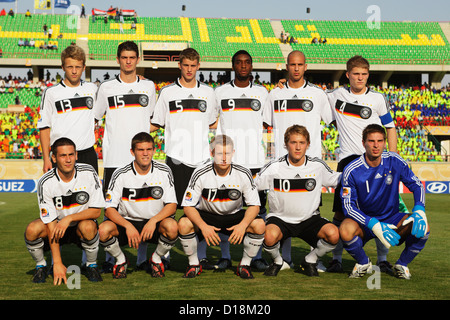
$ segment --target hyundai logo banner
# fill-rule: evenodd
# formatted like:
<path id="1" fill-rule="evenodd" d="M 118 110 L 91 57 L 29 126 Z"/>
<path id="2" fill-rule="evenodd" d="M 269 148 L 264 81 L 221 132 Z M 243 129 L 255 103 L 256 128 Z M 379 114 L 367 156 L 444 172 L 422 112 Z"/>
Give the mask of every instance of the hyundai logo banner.
<path id="1" fill-rule="evenodd" d="M 443 194 L 449 194 L 450 192 L 450 182 L 448 181 L 425 181 L 425 187 L 426 193 Z"/>

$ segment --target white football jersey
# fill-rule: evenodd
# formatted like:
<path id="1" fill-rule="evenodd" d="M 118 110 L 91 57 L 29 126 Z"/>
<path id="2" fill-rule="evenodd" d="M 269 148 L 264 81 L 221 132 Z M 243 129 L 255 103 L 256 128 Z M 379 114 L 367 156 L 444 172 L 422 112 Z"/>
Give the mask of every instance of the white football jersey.
<path id="1" fill-rule="evenodd" d="M 41 100 L 40 111 L 40 118 L 37 125 L 38 129 L 50 128 L 50 146 L 59 138 L 66 137 L 70 139 L 75 143 L 77 151 L 88 149 L 94 145 L 95 141 L 94 125 L 95 123 L 93 109 L 95 96 L 98 88 L 94 83 L 81 81 L 79 86 L 75 87 L 69 87 L 62 81 L 56 85 L 47 88 L 44 92 Z"/>
<path id="2" fill-rule="evenodd" d="M 269 213 L 267 217 L 275 216 L 287 223 L 293 224 L 297 224 L 310 218 L 312 215 L 319 214 L 319 209 L 321 197 L 322 187 L 336 187 L 339 181 L 341 174 L 330 169 L 326 163 L 318 158 L 313 158 L 306 156 L 305 163 L 301 166 L 294 166 L 289 163 L 288 154 L 267 164 L 256 176 L 255 181 L 258 190 L 268 190 Z"/>
<path id="3" fill-rule="evenodd" d="M 177 78 L 177 81 L 162 88 L 160 91 L 152 118 L 152 123 L 164 128 L 165 152 L 168 156 L 181 162 L 189 166 L 194 167 L 208 159 L 210 155 L 209 150 L 209 126 L 215 123 L 218 116 L 218 112 L 213 88 L 198 81 L 196 87 L 192 88 L 187 88 L 183 87 Z"/>
<path id="4" fill-rule="evenodd" d="M 322 149 L 321 134 L 322 130 L 321 119 L 327 124 L 333 121 L 332 111 L 325 92 L 319 87 L 310 83 L 305 80 L 305 84 L 299 88 L 291 88 L 286 81 L 284 89 L 276 88 L 270 92 L 264 113 L 264 122 L 273 127 L 275 143 L 275 154 L 277 158 L 287 153 L 285 148 L 284 139 L 284 135 L 287 128 L 295 124 L 305 126 L 310 134 L 310 146 L 307 152 L 308 156 L 322 158 Z"/>
<path id="5" fill-rule="evenodd" d="M 40 212 L 40 217 L 43 222 L 47 224 L 55 220 L 60 220 L 65 217 L 85 210 L 89 208 L 104 208 L 105 202 L 100 180 L 92 165 L 76 163 L 75 166 L 75 174 L 73 178 L 70 182 L 63 182 L 58 175 L 57 168 L 53 168 L 47 172 L 39 179 L 37 187 L 37 194 Z M 77 222 L 70 224 L 73 226 Z"/>
<path id="6" fill-rule="evenodd" d="M 127 219 L 138 221 L 147 220 L 158 214 L 167 203 L 177 203 L 172 173 L 169 167 L 165 164 L 153 161 L 152 162 L 151 170 L 145 175 L 141 175 L 135 171 L 134 162 L 117 169 L 113 173 L 106 196 L 106 208 L 110 207 L 117 208 L 120 215 Z"/>
<path id="7" fill-rule="evenodd" d="M 396 127 L 390 114 L 390 105 L 383 94 L 372 90 L 368 88 L 364 94 L 356 95 L 351 92 L 350 87 L 340 87 L 326 92 L 333 111 L 333 116 L 336 121 L 337 129 L 339 133 L 339 143 L 341 151 L 338 160 L 341 160 L 351 155 L 362 155 L 365 151 L 362 142 L 362 131 L 370 124 L 378 124 L 388 128 Z"/>
<path id="8" fill-rule="evenodd" d="M 249 87 L 243 88 L 238 87 L 231 81 L 215 89 L 217 104 L 220 111 L 219 124 L 217 132 L 231 137 L 234 143 L 235 153 L 233 158 L 233 162 L 242 165 L 247 168 L 261 168 L 265 163 L 265 153 L 263 143 L 263 122 L 262 113 L 268 94 L 267 89 L 260 85 L 250 83 Z"/>
<path id="9" fill-rule="evenodd" d="M 144 132 L 150 133 L 150 119 L 155 105 L 156 97 L 156 92 L 154 83 L 149 80 L 142 80 L 137 77 L 136 81 L 132 83 L 124 83 L 118 75 L 115 79 L 109 80 L 102 83 L 99 87 L 94 110 L 95 118 L 100 121 L 105 114 L 105 128 L 103 140 L 103 162 L 105 168 L 116 168 L 121 167 L 133 161 L 134 159 L 130 152 L 132 139 L 137 133 Z"/>
<path id="10" fill-rule="evenodd" d="M 209 161 L 204 165 L 197 168 L 193 173 L 186 190 L 182 204 L 183 207 L 188 206 L 195 207 L 200 210 L 220 215 L 226 215 L 235 213 L 242 209 L 243 205 L 243 199 L 248 206 L 256 205 L 260 205 L 258 193 L 251 174 L 250 170 L 237 164 L 232 163 L 230 172 L 224 177 L 220 176 L 215 172 L 213 162 Z"/>

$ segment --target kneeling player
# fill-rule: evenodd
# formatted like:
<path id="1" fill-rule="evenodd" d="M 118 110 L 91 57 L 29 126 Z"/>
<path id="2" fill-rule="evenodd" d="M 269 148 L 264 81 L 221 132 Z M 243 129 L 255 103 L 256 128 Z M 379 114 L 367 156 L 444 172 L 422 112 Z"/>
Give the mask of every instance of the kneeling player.
<path id="1" fill-rule="evenodd" d="M 345 169 L 343 173 L 341 196 L 345 217 L 339 229 L 341 238 L 348 253 L 357 261 L 350 275 L 351 278 L 358 278 L 371 271 L 372 265 L 370 260 L 363 250 L 364 244 L 369 240 L 376 237 L 388 248 L 392 245 L 397 245 L 405 241 L 405 247 L 394 267 L 394 273 L 398 278 L 411 279 L 408 265 L 424 247 L 429 235 L 429 228 L 425 212 L 425 195 L 423 186 L 404 160 L 397 153 L 384 151 L 386 144 L 386 132 L 382 126 L 375 124 L 371 124 L 364 129 L 362 142 L 366 151 L 363 155 L 351 162 Z M 399 212 L 399 181 L 404 183 L 411 192 L 413 192 L 415 204 L 412 215 Z"/>
<path id="2" fill-rule="evenodd" d="M 208 245 L 219 245 L 221 240 L 217 232 L 229 235 L 229 242 L 234 245 L 243 242 L 244 249 L 243 256 L 237 269 L 237 275 L 245 279 L 253 279 L 250 264 L 252 260 L 256 255 L 261 247 L 264 236 L 265 225 L 263 220 L 258 216 L 260 204 L 258 192 L 254 183 L 250 170 L 231 162 L 234 153 L 233 140 L 224 135 L 218 135 L 211 143 L 210 149 L 213 160 L 195 170 L 190 180 L 182 203 L 185 215 L 179 221 L 179 229 L 180 239 L 185 253 L 188 257 L 189 265 L 184 277 L 191 278 L 201 273 L 202 269 L 199 263 L 197 252 L 197 235 L 200 240 L 205 239 Z M 243 199 L 248 206 L 246 210 L 243 209 Z"/>
<path id="3" fill-rule="evenodd" d="M 113 278 L 117 279 L 126 277 L 128 263 L 125 256 L 120 247 L 127 244 L 136 250 L 141 242 L 148 242 L 157 243 L 156 249 L 149 261 L 149 267 L 148 271 L 154 277 L 164 277 L 164 266 L 161 259 L 175 244 L 178 234 L 177 222 L 173 217 L 175 213 L 177 204 L 172 174 L 170 169 L 167 165 L 153 161 L 152 158 L 155 151 L 153 138 L 147 133 L 142 132 L 135 135 L 132 140 L 131 154 L 136 159 L 129 164 L 115 171 L 110 182 L 106 196 L 106 205 L 105 216 L 109 219 L 100 224 L 100 242 L 106 252 L 117 260 L 113 268 Z"/>
<path id="4" fill-rule="evenodd" d="M 105 203 L 100 180 L 94 168 L 87 164 L 76 163 L 77 156 L 76 147 L 73 141 L 67 138 L 59 138 L 52 144 L 52 159 L 56 167 L 46 172 L 38 181 L 37 194 L 39 202 L 40 218 L 31 222 L 27 227 L 25 233 L 26 246 L 36 263 L 36 271 L 32 280 L 36 283 L 45 282 L 47 275 L 46 261 L 44 255 L 44 248 L 49 245 L 52 254 L 54 285 L 59 285 L 67 282 L 66 273 L 67 269 L 63 263 L 61 256 L 60 245 L 72 243 L 76 244 L 86 252 L 86 269 L 88 280 L 96 282 L 102 280 L 96 264 L 99 241 L 98 229 L 96 220 L 100 215 Z"/>
<path id="5" fill-rule="evenodd" d="M 320 159 L 307 156 L 306 151 L 310 144 L 309 132 L 304 126 L 294 125 L 285 130 L 284 141 L 288 154 L 267 164 L 256 177 L 255 182 L 259 190 L 269 190 L 268 200 L 269 204 L 269 212 L 266 224 L 266 231 L 263 246 L 272 258 L 274 263 L 263 273 L 268 276 L 276 276 L 282 267 L 283 260 L 280 254 L 280 241 L 292 237 L 299 237 L 315 248 L 302 260 L 301 267 L 308 276 L 318 276 L 317 265 L 318 258 L 331 251 L 339 240 L 338 228 L 327 220 L 320 216 L 319 208 L 321 196 L 321 187 L 336 187 L 341 174 L 333 171 Z"/>

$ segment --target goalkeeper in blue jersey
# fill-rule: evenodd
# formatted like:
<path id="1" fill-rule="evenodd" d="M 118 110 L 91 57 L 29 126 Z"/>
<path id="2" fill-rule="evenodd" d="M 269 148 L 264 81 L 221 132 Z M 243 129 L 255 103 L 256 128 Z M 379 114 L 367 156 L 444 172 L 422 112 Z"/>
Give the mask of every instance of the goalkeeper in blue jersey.
<path id="1" fill-rule="evenodd" d="M 396 153 L 384 151 L 386 144 L 386 134 L 384 128 L 376 124 L 371 124 L 363 130 L 363 144 L 366 151 L 363 155 L 351 162 L 345 169 L 342 176 L 342 185 L 341 196 L 344 212 L 346 217 L 339 228 L 341 238 L 347 251 L 357 262 L 350 275 L 351 278 L 361 277 L 366 273 L 371 271 L 372 265 L 363 248 L 364 244 L 369 240 L 376 237 L 387 247 L 398 245 L 404 242 L 405 247 L 394 267 L 394 273 L 397 278 L 411 279 L 408 265 L 424 247 L 429 235 L 429 228 L 425 212 L 425 192 L 422 184 L 403 159 Z M 411 214 L 399 213 L 399 184 L 400 180 L 414 194 L 414 207 Z"/>

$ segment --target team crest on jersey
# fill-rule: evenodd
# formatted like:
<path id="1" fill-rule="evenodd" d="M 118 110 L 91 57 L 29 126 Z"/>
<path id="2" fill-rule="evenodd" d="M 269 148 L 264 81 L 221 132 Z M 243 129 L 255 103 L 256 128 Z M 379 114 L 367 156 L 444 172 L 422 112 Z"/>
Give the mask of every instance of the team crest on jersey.
<path id="1" fill-rule="evenodd" d="M 108 203 L 112 201 L 112 197 L 110 193 L 107 193 L 105 197 L 106 202 L 108 202 Z"/>
<path id="2" fill-rule="evenodd" d="M 140 95 L 139 98 L 139 104 L 143 107 L 149 106 L 148 105 L 148 97 L 145 95 Z"/>
<path id="3" fill-rule="evenodd" d="M 315 179 L 308 179 L 305 184 L 305 188 L 307 191 L 311 191 L 315 189 L 316 183 Z"/>
<path id="4" fill-rule="evenodd" d="M 304 100 L 301 105 L 302 109 L 306 112 L 310 112 L 313 108 L 313 102 L 309 100 Z"/>
<path id="5" fill-rule="evenodd" d="M 390 174 L 389 173 L 386 177 L 385 182 L 387 185 L 391 185 L 391 184 L 393 181 L 393 176 Z"/>
<path id="6" fill-rule="evenodd" d="M 202 112 L 206 112 L 207 106 L 206 102 L 202 100 L 198 102 L 198 109 Z"/>
<path id="7" fill-rule="evenodd" d="M 86 100 L 86 105 L 88 109 L 92 109 L 94 104 L 94 99 L 91 97 L 87 97 Z"/>
<path id="8" fill-rule="evenodd" d="M 163 195 L 163 189 L 161 187 L 157 186 L 158 187 L 153 187 L 151 190 L 151 194 L 152 198 L 157 199 L 161 199 L 161 198 Z"/>
<path id="9" fill-rule="evenodd" d="M 372 110 L 368 107 L 362 107 L 360 111 L 360 115 L 362 119 L 369 119 L 372 114 Z"/>
<path id="10" fill-rule="evenodd" d="M 254 99 L 254 100 L 251 101 L 250 105 L 251 109 L 255 111 L 259 111 L 261 107 L 261 104 L 259 100 Z"/>
<path id="11" fill-rule="evenodd" d="M 239 190 L 235 189 L 232 189 L 228 191 L 228 196 L 230 200 L 238 200 L 241 196 L 241 192 Z"/>
<path id="12" fill-rule="evenodd" d="M 76 196 L 76 199 L 75 199 L 78 204 L 82 205 L 86 204 L 89 200 L 89 194 L 87 192 L 81 191 L 83 192 L 79 192 Z"/>

